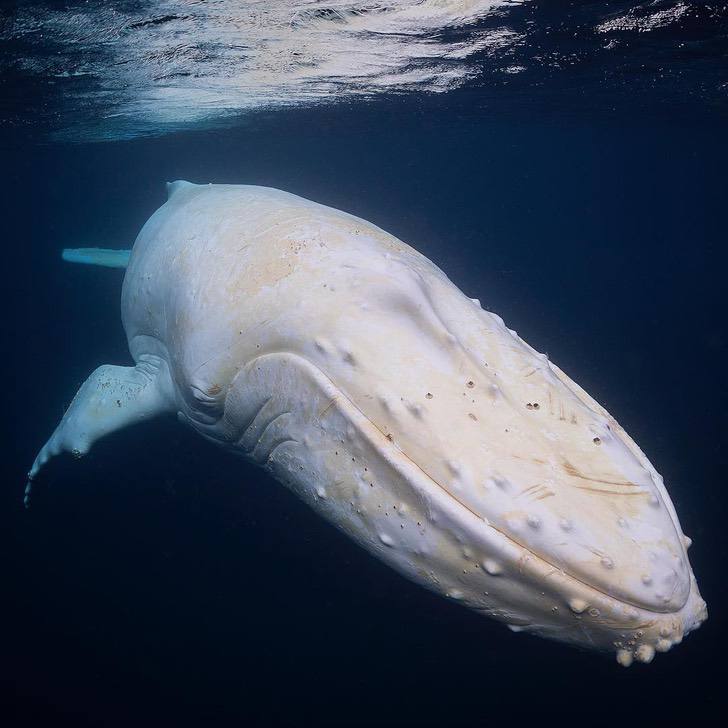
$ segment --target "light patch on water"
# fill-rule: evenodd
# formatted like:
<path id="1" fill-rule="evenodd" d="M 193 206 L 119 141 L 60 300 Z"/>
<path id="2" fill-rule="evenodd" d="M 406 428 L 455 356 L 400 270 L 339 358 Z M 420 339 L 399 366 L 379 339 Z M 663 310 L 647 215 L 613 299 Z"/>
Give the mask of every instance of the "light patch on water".
<path id="1" fill-rule="evenodd" d="M 678 21 L 688 12 L 689 8 L 685 2 L 679 2 L 671 7 L 665 9 L 650 11 L 649 7 L 638 6 L 624 14 L 601 23 L 596 28 L 597 32 L 605 33 L 612 32 L 647 32 L 666 27 Z"/>
<path id="2" fill-rule="evenodd" d="M 348 0 L 214 0 L 162 0 L 152 3 L 126 2 L 88 2 L 71 9 L 53 9 L 23 6 L 0 32 L 0 41 L 11 39 L 27 50 L 14 60 L 24 72 L 63 80 L 68 105 L 78 108 L 86 103 L 96 131 L 84 130 L 84 136 L 109 137 L 128 136 L 216 120 L 253 109 L 317 103 L 389 92 L 441 92 L 456 88 L 479 71 L 472 59 L 476 53 L 495 51 L 516 43 L 519 35 L 505 27 L 505 10 L 525 0 L 401 0 L 352 2 Z M 486 18 L 498 20 L 502 16 L 503 23 L 479 24 Z"/>

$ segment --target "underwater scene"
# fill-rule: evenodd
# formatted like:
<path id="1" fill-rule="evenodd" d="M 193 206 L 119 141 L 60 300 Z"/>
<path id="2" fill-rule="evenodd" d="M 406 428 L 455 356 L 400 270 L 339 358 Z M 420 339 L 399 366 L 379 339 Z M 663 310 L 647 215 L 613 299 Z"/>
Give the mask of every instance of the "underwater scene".
<path id="1" fill-rule="evenodd" d="M 118 2 L 33 0 L 0 4 L 0 193 L 4 221 L 2 550 L 4 581 L 0 721 L 2 726 L 341 726 L 724 725 L 728 719 L 724 680 L 728 495 L 726 228 L 728 224 L 728 3 L 665 0 L 604 2 L 545 0 L 122 0 Z"/>

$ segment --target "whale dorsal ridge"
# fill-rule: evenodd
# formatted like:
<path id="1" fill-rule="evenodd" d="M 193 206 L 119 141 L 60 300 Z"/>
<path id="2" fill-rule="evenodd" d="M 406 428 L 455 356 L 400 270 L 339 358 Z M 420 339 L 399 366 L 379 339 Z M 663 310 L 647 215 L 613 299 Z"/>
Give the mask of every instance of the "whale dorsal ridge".
<path id="1" fill-rule="evenodd" d="M 175 180 L 177 181 L 167 182 L 166 186 L 168 198 L 168 200 L 181 190 L 191 187 L 198 186 L 193 183 L 183 180 Z"/>

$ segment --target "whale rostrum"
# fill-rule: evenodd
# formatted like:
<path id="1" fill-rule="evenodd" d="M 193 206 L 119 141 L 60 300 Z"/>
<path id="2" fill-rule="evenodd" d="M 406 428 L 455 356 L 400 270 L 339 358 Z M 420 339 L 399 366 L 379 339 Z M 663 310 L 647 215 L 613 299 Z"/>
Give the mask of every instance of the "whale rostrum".
<path id="1" fill-rule="evenodd" d="M 138 421 L 170 412 L 206 438 L 257 463 L 365 549 L 417 583 L 520 631 L 615 654 L 620 665 L 648 661 L 678 642 L 708 616 L 687 557 L 688 542 L 659 473 L 612 416 L 554 364 L 523 341 L 496 316 L 462 293 L 431 260 L 368 221 L 275 189 L 242 185 L 198 185 L 177 181 L 169 186 L 169 199 L 145 224 L 129 254 L 121 301 L 122 319 L 135 367 L 101 366 L 87 379 L 32 467 L 26 492 L 27 503 L 47 461 L 63 451 L 83 456 L 98 438 Z M 118 266 L 126 251 L 70 252 L 66 259 Z"/>

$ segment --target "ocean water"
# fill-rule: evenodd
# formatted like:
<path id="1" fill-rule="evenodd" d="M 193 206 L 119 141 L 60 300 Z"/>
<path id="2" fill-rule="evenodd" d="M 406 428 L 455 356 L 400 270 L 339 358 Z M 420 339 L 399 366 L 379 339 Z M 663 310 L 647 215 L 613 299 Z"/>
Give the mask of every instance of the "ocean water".
<path id="1" fill-rule="evenodd" d="M 0 198 L 3 210 L 3 604 L 1 725 L 146 726 L 461 726 L 558 724 L 720 725 L 728 709 L 721 672 L 728 649 L 724 624 L 727 505 L 726 276 L 728 73 L 728 5 L 696 2 L 343 2 L 13 2 L 0 10 Z M 26 471 L 83 380 L 100 363 L 130 363 L 118 310 L 123 271 L 70 265 L 59 259 L 62 247 L 130 247 L 142 224 L 165 199 L 164 182 L 180 178 L 198 182 L 250 183 L 281 188 L 366 218 L 419 249 L 539 351 L 545 352 L 617 418 L 663 475 L 685 532 L 694 540 L 689 555 L 711 618 L 696 632 L 650 665 L 623 669 L 607 658 L 511 631 L 409 583 L 361 550 L 262 472 L 212 446 L 171 419 L 132 428 L 100 442 L 84 460 L 59 462 L 30 511 L 21 505 Z"/>

